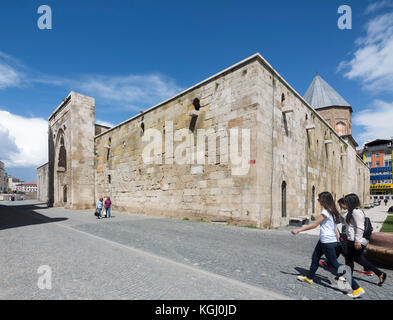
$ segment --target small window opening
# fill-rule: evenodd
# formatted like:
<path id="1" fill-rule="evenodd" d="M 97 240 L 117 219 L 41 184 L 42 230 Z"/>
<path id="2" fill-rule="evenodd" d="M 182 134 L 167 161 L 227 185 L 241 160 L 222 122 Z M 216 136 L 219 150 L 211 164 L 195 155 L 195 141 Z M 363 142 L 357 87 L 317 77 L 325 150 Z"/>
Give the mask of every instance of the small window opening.
<path id="1" fill-rule="evenodd" d="M 196 97 L 193 101 L 193 105 L 196 111 L 197 109 L 197 112 L 200 108 L 200 100 L 197 98 Z"/>
<path id="2" fill-rule="evenodd" d="M 315 186 L 313 186 L 312 189 L 312 214 L 316 213 L 315 212 Z"/>
<path id="3" fill-rule="evenodd" d="M 286 204 L 286 188 L 287 186 L 285 181 L 283 181 L 282 184 L 282 189 L 281 187 L 282 195 L 281 193 L 282 199 L 281 198 L 282 205 L 282 216 L 284 219 L 287 215 Z"/>
<path id="4" fill-rule="evenodd" d="M 111 147 L 111 138 L 109 138 L 108 141 L 107 156 L 107 160 L 109 160 Z"/>

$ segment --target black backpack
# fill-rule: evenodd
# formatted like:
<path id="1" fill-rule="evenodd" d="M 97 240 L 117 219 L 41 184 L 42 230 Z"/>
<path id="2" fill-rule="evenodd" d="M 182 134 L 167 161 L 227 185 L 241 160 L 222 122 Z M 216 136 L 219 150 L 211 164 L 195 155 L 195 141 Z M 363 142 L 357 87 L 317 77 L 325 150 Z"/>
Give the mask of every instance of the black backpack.
<path id="1" fill-rule="evenodd" d="M 373 229 L 370 219 L 365 214 L 362 209 L 362 211 L 365 216 L 365 223 L 363 236 L 365 239 L 370 240 Z"/>

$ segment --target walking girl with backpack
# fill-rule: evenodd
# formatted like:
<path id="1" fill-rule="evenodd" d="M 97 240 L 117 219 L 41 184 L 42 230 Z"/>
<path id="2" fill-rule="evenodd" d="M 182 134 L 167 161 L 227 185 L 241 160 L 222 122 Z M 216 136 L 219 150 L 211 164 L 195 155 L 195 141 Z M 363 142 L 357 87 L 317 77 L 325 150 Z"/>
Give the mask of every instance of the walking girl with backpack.
<path id="1" fill-rule="evenodd" d="M 307 276 L 298 276 L 298 280 L 312 284 L 316 272 L 319 266 L 319 261 L 322 255 L 326 256 L 329 265 L 333 267 L 337 274 L 341 265 L 338 263 L 336 253 L 336 247 L 338 246 L 337 223 L 340 223 L 340 215 L 336 207 L 332 194 L 328 192 L 323 192 L 318 195 L 318 200 L 323 209 L 320 216 L 314 223 L 291 231 L 291 233 L 295 235 L 304 231 L 313 229 L 320 225 L 320 239 L 317 244 L 312 255 L 312 261 Z M 337 276 L 340 281 L 345 281 L 345 278 L 341 276 L 345 273 L 345 269 L 342 274 Z"/>
<path id="2" fill-rule="evenodd" d="M 360 200 L 356 194 L 352 193 L 345 196 L 344 199 L 348 212 L 346 216 L 342 220 L 346 228 L 347 240 L 347 252 L 345 256 L 345 263 L 351 268 L 351 272 L 353 273 L 355 261 L 369 270 L 373 271 L 378 276 L 379 280 L 378 285 L 381 286 L 385 281 L 387 275 L 367 260 L 364 254 L 365 247 L 368 245 L 371 234 L 372 228 L 364 213 L 360 208 Z M 363 289 L 360 287 L 355 289 L 351 296 L 355 297 L 364 293 Z"/>

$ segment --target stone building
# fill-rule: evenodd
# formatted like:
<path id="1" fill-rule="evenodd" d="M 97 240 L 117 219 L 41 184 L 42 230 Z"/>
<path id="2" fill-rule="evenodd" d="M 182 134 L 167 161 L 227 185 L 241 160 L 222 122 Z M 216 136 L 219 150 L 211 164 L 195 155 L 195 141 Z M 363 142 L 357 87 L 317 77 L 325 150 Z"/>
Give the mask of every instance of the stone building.
<path id="1" fill-rule="evenodd" d="M 336 198 L 355 191 L 363 201 L 369 200 L 369 170 L 356 153 L 350 127 L 351 112 L 336 116 L 336 120 L 342 119 L 345 127 L 333 125 L 324 119 L 323 115 L 294 90 L 261 55 L 255 54 L 112 128 L 98 128 L 94 123 L 94 99 L 72 92 L 49 118 L 48 200 L 55 205 L 71 208 L 92 208 L 98 196 L 110 196 L 115 210 L 179 217 L 220 218 L 235 223 L 267 227 L 275 227 L 287 224 L 290 218 L 318 213 L 320 209 L 316 200 L 319 192 L 330 191 Z M 45 176 L 44 166 L 38 169 L 38 176 Z M 335 111 L 348 105 L 329 106 Z"/>
<path id="2" fill-rule="evenodd" d="M 374 199 L 381 199 L 383 194 L 387 198 L 393 197 L 393 171 L 392 167 L 393 151 L 393 139 L 376 139 L 365 144 L 360 152 L 360 156 L 364 159 L 363 160 L 370 169 L 370 192 Z"/>
<path id="3" fill-rule="evenodd" d="M 7 179 L 8 179 L 7 183 L 8 189 L 9 190 L 12 192 L 16 192 L 17 190 L 17 185 L 22 183 L 25 182 L 21 180 L 10 176 L 8 176 Z"/>
<path id="4" fill-rule="evenodd" d="M 48 196 L 48 187 L 49 183 L 48 182 L 49 176 L 48 167 L 48 163 L 47 163 L 37 168 L 37 199 L 42 202 L 47 203 L 49 199 Z"/>
<path id="5" fill-rule="evenodd" d="M 29 193 L 33 193 L 37 192 L 38 187 L 36 182 L 27 182 L 19 184 L 16 187 L 16 191 L 18 192 Z"/>
<path id="6" fill-rule="evenodd" d="M 7 193 L 8 191 L 8 184 L 6 180 L 6 174 L 4 168 L 4 163 L 0 161 L 0 193 Z"/>

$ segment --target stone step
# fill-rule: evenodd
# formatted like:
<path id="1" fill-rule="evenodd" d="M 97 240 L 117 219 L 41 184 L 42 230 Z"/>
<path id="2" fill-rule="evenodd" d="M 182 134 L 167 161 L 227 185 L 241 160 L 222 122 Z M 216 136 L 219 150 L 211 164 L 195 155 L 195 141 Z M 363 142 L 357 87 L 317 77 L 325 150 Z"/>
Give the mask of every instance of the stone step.
<path id="1" fill-rule="evenodd" d="M 216 223 L 227 223 L 227 220 L 225 219 L 219 218 L 215 218 L 217 219 L 212 219 L 211 222 Z"/>
<path id="2" fill-rule="evenodd" d="M 289 226 L 296 226 L 300 227 L 304 225 L 305 224 L 309 224 L 309 218 L 305 216 L 301 216 L 294 218 L 290 218 L 289 221 Z"/>

